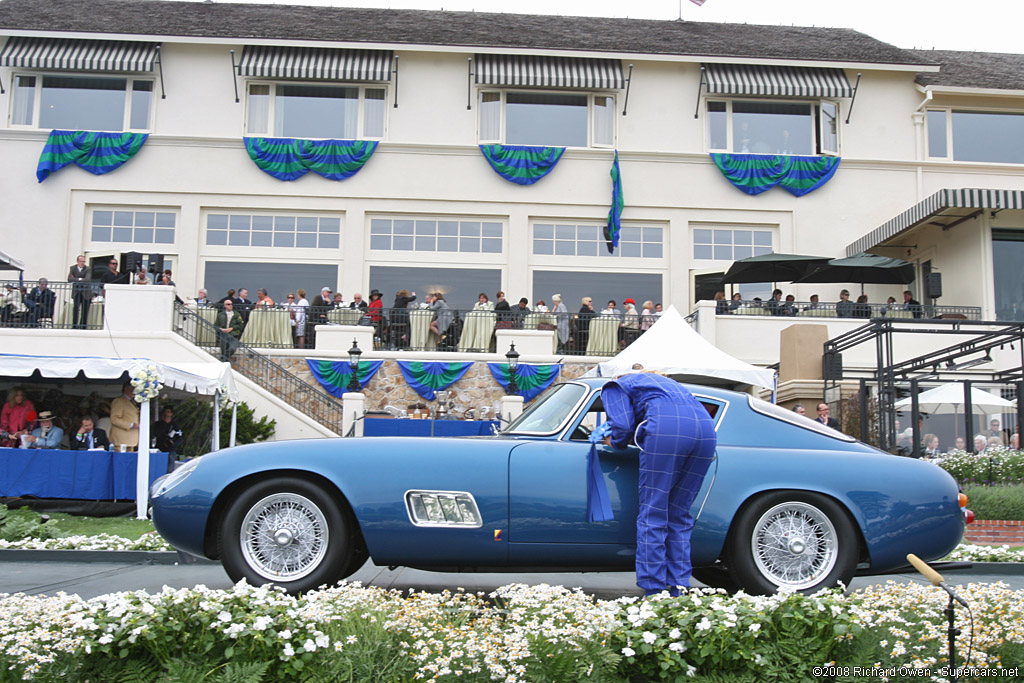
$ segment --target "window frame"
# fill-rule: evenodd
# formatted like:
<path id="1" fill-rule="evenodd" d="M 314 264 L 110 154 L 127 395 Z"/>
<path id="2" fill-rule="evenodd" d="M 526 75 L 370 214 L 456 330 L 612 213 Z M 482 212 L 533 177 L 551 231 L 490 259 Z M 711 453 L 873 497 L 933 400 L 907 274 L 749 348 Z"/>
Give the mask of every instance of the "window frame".
<path id="1" fill-rule="evenodd" d="M 709 268 L 726 269 L 738 259 L 734 258 L 728 259 L 715 259 L 714 254 L 714 230 L 728 230 L 734 233 L 739 230 L 755 232 L 768 233 L 772 239 L 768 254 L 778 251 L 779 231 L 779 226 L 735 223 L 703 222 L 691 222 L 689 226 L 689 251 L 690 269 L 705 269 Z M 698 258 L 695 254 L 696 243 L 695 239 L 697 230 L 708 230 L 712 232 L 712 241 L 710 245 L 712 252 L 711 258 Z M 737 247 L 734 234 L 729 246 L 731 250 Z M 755 244 L 756 240 L 752 235 L 751 250 L 761 245 Z"/>
<path id="2" fill-rule="evenodd" d="M 181 219 L 181 210 L 179 206 L 133 205 L 98 203 L 87 205 L 85 210 L 86 234 L 86 244 L 91 246 L 86 250 L 104 252 L 113 249 L 123 251 L 138 251 L 146 253 L 162 253 L 161 250 L 177 249 Z M 155 230 L 160 229 L 169 229 L 164 226 L 157 226 L 154 219 L 154 239 L 150 242 L 134 242 L 134 229 L 150 227 L 135 225 L 135 216 L 140 213 L 169 214 L 174 217 L 173 236 L 172 242 L 157 242 Z M 114 214 L 121 212 L 129 212 L 133 214 L 133 226 L 116 226 L 116 217 L 112 216 L 110 240 L 98 240 L 93 238 L 93 229 L 107 227 L 103 225 L 96 225 L 95 213 L 105 211 Z M 133 232 L 133 239 L 129 241 L 114 240 L 114 228 L 130 228 Z"/>
<path id="3" fill-rule="evenodd" d="M 279 80 L 260 78 L 253 78 L 245 80 L 245 111 L 243 119 L 243 136 L 248 137 L 280 137 L 275 135 L 277 87 L 304 86 L 342 88 L 354 88 L 358 90 L 358 117 L 356 135 L 351 139 L 383 141 L 387 139 L 389 119 L 388 113 L 391 91 L 386 82 L 365 82 L 292 80 Z M 253 86 L 269 86 L 266 133 L 249 133 L 252 113 L 251 98 L 251 91 Z M 366 89 L 384 90 L 381 136 L 366 135 Z M 307 136 L 286 136 L 302 139 L 341 139 L 339 138 L 322 138 Z"/>
<path id="4" fill-rule="evenodd" d="M 509 256 L 510 242 L 510 224 L 507 216 L 420 214 L 373 213 L 367 212 L 365 216 L 365 259 L 367 263 L 373 262 L 377 265 L 383 265 L 385 260 L 389 263 L 401 265 L 411 264 L 422 266 L 424 257 L 429 257 L 436 267 L 467 267 L 467 257 L 474 264 L 481 264 L 491 267 L 497 265 L 504 269 Z M 458 239 L 462 240 L 461 223 L 495 223 L 501 226 L 501 248 L 500 252 L 420 250 L 415 249 L 416 222 L 431 221 L 435 223 L 435 236 L 438 236 L 436 223 L 454 222 L 460 225 Z M 376 219 L 391 221 L 392 229 L 390 235 L 394 238 L 394 221 L 411 221 L 413 225 L 414 248 L 410 250 L 400 250 L 392 249 L 376 249 L 372 248 L 373 236 L 373 223 Z"/>
<path id="5" fill-rule="evenodd" d="M 289 209 L 254 209 L 243 207 L 223 207 L 203 206 L 200 212 L 200 249 L 203 255 L 219 257 L 226 255 L 236 255 L 240 249 L 254 258 L 275 252 L 279 258 L 302 258 L 305 254 L 315 255 L 319 258 L 342 259 L 344 255 L 345 212 Z M 249 217 L 248 232 L 249 245 L 231 245 L 231 219 L 235 216 Z M 271 245 L 252 245 L 253 232 L 252 221 L 254 217 L 271 218 L 273 225 L 270 230 L 258 230 L 254 232 L 271 234 Z M 321 231 L 319 224 L 320 219 L 334 219 L 338 220 L 337 246 L 319 246 L 320 236 L 325 234 L 334 235 L 329 231 Z M 280 231 L 293 234 L 293 246 L 277 245 L 274 237 L 278 234 L 276 223 L 279 218 L 296 220 L 292 231 Z M 212 215 L 227 215 L 227 227 L 223 230 L 214 227 L 214 232 L 225 232 L 225 244 L 211 244 L 209 240 L 211 231 L 209 224 Z M 316 235 L 317 246 L 295 246 L 299 232 Z M 303 218 L 317 219 L 317 232 L 298 231 L 298 221 Z"/>
<path id="6" fill-rule="evenodd" d="M 123 78 L 126 82 L 121 128 L 117 130 L 101 129 L 95 132 L 153 132 L 156 105 L 156 76 L 136 76 L 134 72 L 91 72 L 73 71 L 69 72 L 51 71 L 16 70 L 11 75 L 11 91 L 7 116 L 7 122 L 10 129 L 23 130 L 50 130 L 54 128 L 40 126 L 40 121 L 44 78 L 51 77 L 90 79 L 95 78 Z M 32 113 L 32 122 L 28 124 L 14 123 L 14 116 L 16 107 L 17 79 L 22 77 L 31 77 L 36 79 L 36 84 L 33 88 Z M 132 128 L 132 100 L 136 82 L 148 82 L 150 86 L 150 94 L 146 128 Z"/>
<path id="7" fill-rule="evenodd" d="M 561 88 L 537 88 L 484 86 L 477 88 L 476 96 L 477 112 L 477 139 L 479 144 L 537 144 L 535 143 L 506 143 L 507 133 L 507 97 L 509 93 L 562 95 L 582 95 L 586 97 L 587 107 L 587 146 L 553 145 L 542 146 L 561 146 L 572 149 L 612 149 L 616 146 L 618 130 L 616 123 L 616 115 L 618 111 L 618 99 L 616 91 L 606 90 L 577 90 Z M 482 120 L 483 116 L 483 99 L 486 94 L 498 94 L 500 109 L 499 113 L 498 134 L 496 138 L 484 137 Z M 611 98 L 611 139 L 609 143 L 597 142 L 596 107 L 596 98 Z"/>
<path id="8" fill-rule="evenodd" d="M 532 217 L 529 222 L 529 232 L 528 255 L 532 262 L 546 265 L 565 264 L 565 259 L 587 259 L 589 263 L 597 263 L 603 266 L 622 264 L 618 267 L 639 268 L 655 268 L 663 265 L 667 267 L 669 260 L 669 223 L 662 221 L 642 221 L 632 220 L 621 224 L 622 229 L 641 229 L 641 237 L 639 242 L 632 242 L 640 245 L 642 256 L 626 256 L 621 254 L 621 245 L 617 254 L 607 254 L 606 243 L 601 232 L 605 226 L 603 222 L 589 219 Z M 584 227 L 597 229 L 599 237 L 597 241 L 598 251 L 596 255 L 566 255 L 558 255 L 557 250 L 557 227 L 570 225 L 575 228 Z M 661 232 L 661 256 L 644 257 L 642 254 L 644 244 L 655 244 L 656 242 L 646 242 L 642 236 L 642 231 L 644 229 L 658 228 Z M 539 254 L 534 250 L 536 239 L 548 241 L 548 237 L 537 237 L 537 228 L 541 225 L 551 225 L 555 232 L 550 241 L 553 243 L 553 254 Z M 573 241 L 577 246 L 581 241 L 578 236 Z"/>
<path id="9" fill-rule="evenodd" d="M 810 131 L 813 137 L 812 142 L 813 152 L 809 155 L 826 156 L 841 156 L 842 146 L 841 128 L 837 123 L 841 119 L 842 105 L 841 100 L 830 98 L 821 98 L 743 97 L 716 97 L 704 98 L 703 113 L 705 120 L 704 130 L 705 148 L 709 153 L 743 154 L 756 154 L 764 156 L 772 156 L 777 153 L 743 152 L 734 151 L 735 142 L 733 138 L 733 104 L 738 102 L 753 103 L 805 104 L 809 106 Z M 713 103 L 725 104 L 726 110 L 726 148 L 713 147 L 712 142 L 709 106 Z M 824 143 L 825 104 L 835 107 L 836 117 L 835 150 L 825 150 Z"/>
<path id="10" fill-rule="evenodd" d="M 1024 165 L 1024 158 L 1020 161 L 1000 161 L 958 160 L 955 155 L 954 114 L 959 113 L 1019 116 L 1024 120 L 1024 108 L 1014 109 L 1003 107 L 951 106 L 931 106 L 926 109 L 924 118 L 925 124 L 924 136 L 925 142 L 925 158 L 929 160 L 951 161 L 960 164 L 1007 164 L 1017 166 Z M 944 113 L 946 154 L 942 156 L 936 156 L 931 153 L 929 118 L 928 113 L 939 112 Z"/>

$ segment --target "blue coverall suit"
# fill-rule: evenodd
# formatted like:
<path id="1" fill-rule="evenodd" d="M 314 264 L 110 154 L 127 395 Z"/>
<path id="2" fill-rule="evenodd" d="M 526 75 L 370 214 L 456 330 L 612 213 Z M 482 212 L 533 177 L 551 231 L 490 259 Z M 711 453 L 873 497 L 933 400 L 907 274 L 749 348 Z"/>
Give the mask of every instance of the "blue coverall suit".
<path id="1" fill-rule="evenodd" d="M 638 586 L 649 595 L 667 589 L 674 593 L 677 586 L 689 586 L 692 569 L 690 558 L 690 536 L 695 522 L 690 510 L 715 453 L 717 439 L 712 418 L 699 401 L 675 380 L 656 374 L 640 373 L 622 376 L 604 385 L 601 397 L 610 428 L 610 445 L 620 450 L 634 442 L 639 448 L 639 512 L 637 520 L 636 574 Z"/>

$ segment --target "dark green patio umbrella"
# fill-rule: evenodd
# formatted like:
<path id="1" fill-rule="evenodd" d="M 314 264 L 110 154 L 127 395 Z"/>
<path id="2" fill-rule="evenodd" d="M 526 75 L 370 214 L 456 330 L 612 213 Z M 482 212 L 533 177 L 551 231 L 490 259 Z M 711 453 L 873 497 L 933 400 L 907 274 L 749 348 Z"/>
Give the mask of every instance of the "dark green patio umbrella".
<path id="1" fill-rule="evenodd" d="M 722 279 L 723 284 L 735 283 L 790 282 L 805 275 L 817 266 L 823 266 L 829 262 L 829 257 L 792 254 L 770 253 L 735 261 Z"/>
<path id="2" fill-rule="evenodd" d="M 915 269 L 912 263 L 899 259 L 871 254 L 862 253 L 851 257 L 830 260 L 826 264 L 812 269 L 805 275 L 793 282 L 800 283 L 823 283 L 854 282 L 863 284 L 906 284 L 915 280 Z"/>

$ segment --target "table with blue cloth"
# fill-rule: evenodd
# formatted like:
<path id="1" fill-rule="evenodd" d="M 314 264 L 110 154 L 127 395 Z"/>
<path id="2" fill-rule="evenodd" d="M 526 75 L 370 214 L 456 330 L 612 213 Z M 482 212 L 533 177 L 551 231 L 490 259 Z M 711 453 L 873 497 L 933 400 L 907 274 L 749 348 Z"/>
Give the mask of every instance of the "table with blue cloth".
<path id="1" fill-rule="evenodd" d="M 75 451 L 65 450 L 0 448 L 0 497 L 26 497 L 75 499 L 84 500 L 134 500 L 136 495 L 137 452 L 114 452 L 97 450 Z M 168 453 L 150 452 L 150 484 L 168 471 Z"/>
<path id="2" fill-rule="evenodd" d="M 483 420 L 478 421 L 452 420 L 406 419 L 371 418 L 364 420 L 364 436 L 370 437 L 391 436 L 447 437 L 456 436 L 488 436 L 492 434 L 492 426 L 500 428 L 499 422 Z"/>

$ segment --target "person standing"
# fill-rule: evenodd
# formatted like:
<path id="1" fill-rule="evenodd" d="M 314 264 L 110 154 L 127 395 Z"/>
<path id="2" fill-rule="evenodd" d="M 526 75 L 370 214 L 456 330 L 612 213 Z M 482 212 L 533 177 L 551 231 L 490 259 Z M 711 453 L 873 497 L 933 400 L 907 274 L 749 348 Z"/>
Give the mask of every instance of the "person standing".
<path id="1" fill-rule="evenodd" d="M 106 449 L 110 447 L 110 442 L 106 433 L 102 428 L 95 427 L 95 419 L 90 415 L 82 417 L 80 426 L 77 432 L 70 440 L 70 449 L 75 450 Z"/>
<path id="2" fill-rule="evenodd" d="M 552 302 L 553 308 L 551 312 L 555 315 L 556 320 L 555 325 L 558 343 L 557 348 L 557 352 L 561 354 L 565 352 L 570 336 L 570 315 L 568 309 L 562 301 L 562 297 L 560 293 L 552 294 Z"/>
<path id="3" fill-rule="evenodd" d="M 903 309 L 912 312 L 913 318 L 922 318 L 922 308 L 920 302 L 914 299 L 911 291 L 906 289 L 903 293 L 904 300 Z"/>
<path id="4" fill-rule="evenodd" d="M 234 301 L 225 299 L 222 310 L 218 312 L 214 325 L 218 328 L 221 351 L 221 359 L 228 362 L 238 345 L 245 323 L 240 314 L 234 310 Z"/>
<path id="5" fill-rule="evenodd" d="M 101 275 L 101 281 L 105 287 L 108 284 L 122 284 L 126 281 L 124 275 L 118 271 L 119 265 L 118 261 L 114 258 L 112 258 L 108 263 L 108 270 Z"/>
<path id="6" fill-rule="evenodd" d="M 158 451 L 168 453 L 168 464 L 170 465 L 176 458 L 177 451 L 180 447 L 183 440 L 183 432 L 174 419 L 174 409 L 168 405 L 162 408 L 160 419 L 153 423 L 151 429 L 151 437 L 152 443 Z"/>
<path id="7" fill-rule="evenodd" d="M 581 298 L 581 306 L 577 314 L 575 323 L 576 327 L 575 333 L 576 347 L 575 352 L 583 354 L 586 350 L 588 345 L 589 335 L 589 326 L 592 319 L 596 316 L 591 297 L 587 296 Z"/>
<path id="8" fill-rule="evenodd" d="M 128 450 L 137 450 L 139 443 L 139 427 L 140 411 L 139 406 L 134 399 L 134 388 L 130 382 L 125 382 L 122 388 L 124 393 L 112 401 L 110 418 L 111 426 L 110 439 L 115 448 L 119 448 L 123 445 Z"/>
<path id="9" fill-rule="evenodd" d="M 836 430 L 841 429 L 838 421 L 830 416 L 830 409 L 827 403 L 819 403 L 817 407 L 817 416 L 816 421 Z"/>
<path id="10" fill-rule="evenodd" d="M 233 301 L 235 310 L 241 317 L 244 323 L 248 323 L 249 315 L 254 305 L 252 301 L 247 298 L 248 294 L 248 290 L 245 288 L 240 288 L 238 291 L 238 295 Z"/>
<path id="11" fill-rule="evenodd" d="M 86 265 L 86 259 L 85 255 L 78 255 L 75 264 L 70 267 L 67 280 L 73 284 L 72 290 L 73 306 L 72 326 L 78 329 L 85 329 L 87 324 L 88 311 L 91 304 L 92 290 L 89 282 L 91 275 L 91 268 Z"/>
<path id="12" fill-rule="evenodd" d="M 667 590 L 673 595 L 677 595 L 680 587 L 689 587 L 692 568 L 690 557 L 690 538 L 694 524 L 691 508 L 714 456 L 717 443 L 714 422 L 705 407 L 679 383 L 665 376 L 652 373 L 634 373 L 621 376 L 605 384 L 602 390 L 602 399 L 607 418 L 608 446 L 620 450 L 634 444 L 640 449 L 636 563 L 637 584 L 648 596 Z"/>

